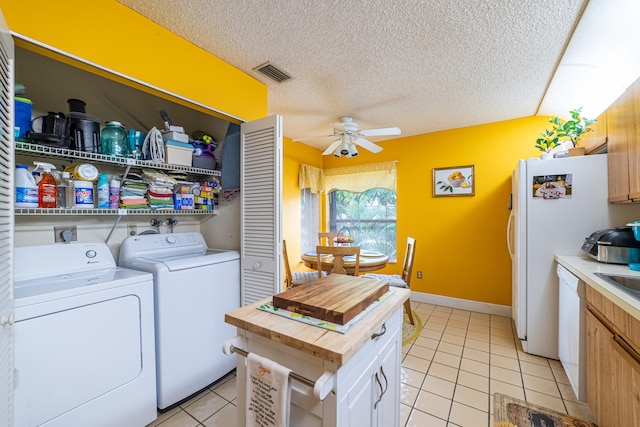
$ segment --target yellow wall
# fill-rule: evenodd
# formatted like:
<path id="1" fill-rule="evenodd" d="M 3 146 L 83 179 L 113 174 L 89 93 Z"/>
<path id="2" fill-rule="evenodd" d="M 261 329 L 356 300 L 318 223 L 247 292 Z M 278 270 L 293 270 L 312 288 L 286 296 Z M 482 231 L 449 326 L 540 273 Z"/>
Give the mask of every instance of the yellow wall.
<path id="1" fill-rule="evenodd" d="M 540 153 L 534 147 L 535 138 L 548 126 L 548 117 L 531 117 L 396 139 L 378 143 L 385 149 L 374 155 L 362 149 L 356 158 L 351 159 L 322 156 L 322 167 L 326 168 L 393 160 L 397 160 L 397 244 L 401 255 L 408 235 L 417 238 L 417 245 L 412 287 L 415 291 L 496 304 L 511 306 L 511 264 L 506 245 L 506 227 L 509 214 L 508 205 L 511 188 L 511 174 L 519 158 L 538 157 Z M 432 168 L 475 165 L 475 197 L 432 197 Z M 284 236 L 293 236 L 299 227 L 299 205 L 292 200 L 299 195 L 296 171 L 291 168 L 285 173 L 284 196 Z M 304 152 L 304 158 L 296 155 L 296 161 L 317 162 L 316 152 Z M 400 263 L 387 266 L 385 272 L 398 274 L 401 267 Z M 297 254 L 287 241 L 289 254 L 294 262 Z M 285 148 L 286 165 L 293 144 L 287 144 Z M 421 280 L 414 275 L 417 270 L 424 272 Z"/>
<path id="2" fill-rule="evenodd" d="M 268 116 L 267 87 L 257 80 L 163 28 L 114 0 L 0 0 L 0 8 L 11 31 L 141 81 L 208 106 L 243 120 L 252 120 Z"/>
<path id="3" fill-rule="evenodd" d="M 321 155 L 321 151 L 285 139 L 283 192 L 284 196 L 284 237 L 287 241 L 293 268 L 300 269 L 297 256 L 300 252 L 300 206 L 297 170 L 301 162 L 320 167 L 332 167 L 398 159 L 398 247 L 402 248 L 408 234 L 418 239 L 414 270 L 423 270 L 423 280 L 413 279 L 413 287 L 416 291 L 505 305 L 510 305 L 510 262 L 505 243 L 508 198 L 510 191 L 510 175 L 517 159 L 538 156 L 532 142 L 548 123 L 545 117 L 533 117 L 396 139 L 381 143 L 385 150 L 375 156 L 362 149 L 358 158 L 347 159 Z M 63 0 L 56 2 L 45 0 L 18 1 L 0 0 L 0 9 L 13 32 L 139 80 L 245 120 L 253 120 L 267 115 L 267 87 L 251 77 L 132 11 L 114 0 Z M 476 193 L 474 197 L 432 198 L 432 168 L 475 164 Z M 163 65 L 168 51 L 174 55 L 174 62 L 182 60 L 182 66 L 148 66 L 152 61 Z M 394 264 L 387 267 L 386 272 L 398 272 L 400 265 Z"/>

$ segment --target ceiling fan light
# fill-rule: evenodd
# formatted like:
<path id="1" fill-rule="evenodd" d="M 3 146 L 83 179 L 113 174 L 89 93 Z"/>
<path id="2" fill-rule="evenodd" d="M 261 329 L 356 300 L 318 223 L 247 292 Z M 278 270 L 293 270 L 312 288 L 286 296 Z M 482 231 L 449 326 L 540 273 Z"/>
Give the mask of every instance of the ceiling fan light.
<path id="1" fill-rule="evenodd" d="M 347 157 L 354 157 L 358 155 L 358 151 L 355 144 L 354 143 L 350 143 L 349 146 L 349 156 Z"/>
<path id="2" fill-rule="evenodd" d="M 333 155 L 337 157 L 341 157 L 341 145 L 339 145 L 335 150 L 333 154 Z"/>
<path id="3" fill-rule="evenodd" d="M 340 147 L 340 154 L 344 155 L 348 155 L 350 153 L 349 148 L 349 143 L 348 143 L 346 138 L 344 138 L 342 144 L 338 147 Z"/>

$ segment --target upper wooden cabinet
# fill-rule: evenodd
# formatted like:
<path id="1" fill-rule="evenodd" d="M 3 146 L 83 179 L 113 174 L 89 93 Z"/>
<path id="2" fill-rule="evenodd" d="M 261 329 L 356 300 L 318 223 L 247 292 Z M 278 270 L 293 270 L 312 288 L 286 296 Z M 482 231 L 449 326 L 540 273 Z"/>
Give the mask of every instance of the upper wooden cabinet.
<path id="1" fill-rule="evenodd" d="M 630 202 L 640 202 L 640 78 L 631 86 L 625 92 L 606 112 L 606 121 L 608 154 L 609 186 L 609 202 L 613 203 Z"/>
<path id="2" fill-rule="evenodd" d="M 585 135 L 582 145 L 585 147 L 586 154 L 596 153 L 605 148 L 608 140 L 607 136 L 607 113 L 606 111 L 597 118 L 597 122 L 592 125 L 593 132 Z"/>

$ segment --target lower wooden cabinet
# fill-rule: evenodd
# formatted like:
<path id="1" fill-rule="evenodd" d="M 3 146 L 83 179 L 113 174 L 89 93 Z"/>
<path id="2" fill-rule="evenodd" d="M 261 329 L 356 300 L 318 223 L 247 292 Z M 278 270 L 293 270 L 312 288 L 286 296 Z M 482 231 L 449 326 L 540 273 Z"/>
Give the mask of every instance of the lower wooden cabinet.
<path id="1" fill-rule="evenodd" d="M 619 333 L 615 325 L 601 313 L 592 307 L 587 310 L 586 320 L 587 340 L 587 396 L 588 404 L 594 416 L 599 427 L 640 426 L 640 355 L 631 347 L 626 338 Z"/>

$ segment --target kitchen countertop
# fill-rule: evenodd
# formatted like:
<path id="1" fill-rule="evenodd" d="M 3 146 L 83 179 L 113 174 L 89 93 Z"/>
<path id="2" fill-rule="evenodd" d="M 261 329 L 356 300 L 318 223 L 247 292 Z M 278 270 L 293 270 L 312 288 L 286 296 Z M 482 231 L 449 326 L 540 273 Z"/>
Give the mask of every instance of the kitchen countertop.
<path id="1" fill-rule="evenodd" d="M 306 324 L 258 309 L 259 305 L 272 301 L 270 297 L 225 314 L 225 322 L 268 339 L 331 362 L 341 366 L 360 349 L 393 313 L 400 308 L 410 295 L 410 290 L 394 287 L 394 292 L 366 315 L 344 334 L 314 326 Z"/>
<path id="2" fill-rule="evenodd" d="M 638 320 L 640 320 L 640 301 L 620 290 L 606 281 L 594 275 L 596 272 L 600 273 L 633 276 L 640 277 L 640 272 L 631 270 L 627 265 L 600 263 L 588 257 L 574 256 L 564 256 L 556 255 L 555 258 L 557 262 L 615 304 Z"/>

